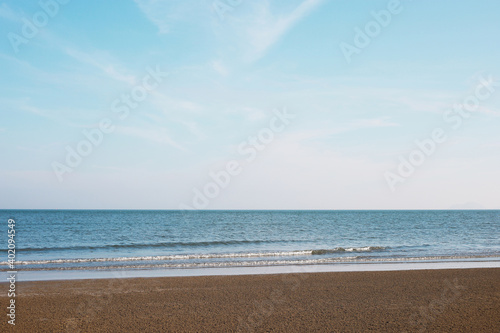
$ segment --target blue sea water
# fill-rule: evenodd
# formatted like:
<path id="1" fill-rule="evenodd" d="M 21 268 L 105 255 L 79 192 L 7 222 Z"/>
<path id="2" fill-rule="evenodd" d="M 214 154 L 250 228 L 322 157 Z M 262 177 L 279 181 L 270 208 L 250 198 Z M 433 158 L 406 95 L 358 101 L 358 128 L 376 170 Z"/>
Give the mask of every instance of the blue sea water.
<path id="1" fill-rule="evenodd" d="M 8 271 L 7 258 L 7 219 L 15 219 L 16 267 L 18 271 L 158 269 L 273 266 L 288 265 L 333 265 L 344 263 L 398 262 L 483 259 L 488 260 L 500 260 L 500 211 L 265 211 L 138 211 L 116 210 L 0 210 L 0 222 L 4 224 L 5 235 L 1 244 L 4 255 L 0 267 L 0 271 Z"/>

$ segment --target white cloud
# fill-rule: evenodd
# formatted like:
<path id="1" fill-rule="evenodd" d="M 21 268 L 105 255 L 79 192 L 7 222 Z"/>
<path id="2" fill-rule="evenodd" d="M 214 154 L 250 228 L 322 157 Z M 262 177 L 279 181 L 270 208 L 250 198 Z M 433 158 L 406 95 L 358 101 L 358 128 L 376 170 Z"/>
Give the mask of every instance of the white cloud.
<path id="1" fill-rule="evenodd" d="M 119 172 L 123 170 L 124 169 L 110 166 L 103 166 L 94 164 L 90 166 L 92 167 L 90 168 L 101 170 L 116 172 Z"/>
<path id="2" fill-rule="evenodd" d="M 141 10 L 150 21 L 158 27 L 160 35 L 166 33 L 170 30 L 170 23 L 167 19 L 167 15 L 164 15 L 167 13 L 173 8 L 176 1 L 165 1 L 161 2 L 154 0 L 135 0 L 136 3 Z"/>
<path id="3" fill-rule="evenodd" d="M 290 13 L 284 15 L 281 13 L 277 15 L 272 13 L 270 1 L 261 1 L 257 7 L 256 19 L 252 23 L 246 30 L 246 36 L 249 40 L 251 47 L 246 55 L 246 59 L 251 62 L 259 59 L 282 37 L 299 21 L 310 13 L 314 9 L 324 1 L 322 0 L 305 0 Z"/>
<path id="4" fill-rule="evenodd" d="M 266 114 L 263 110 L 255 108 L 248 107 L 244 107 L 243 110 L 246 114 L 246 119 L 249 121 L 257 121 L 266 118 L 267 115 Z"/>
<path id="5" fill-rule="evenodd" d="M 166 131 L 161 129 L 145 128 L 130 127 L 122 126 L 117 126 L 116 132 L 124 135 L 137 137 L 143 139 L 157 143 L 167 145 L 173 147 L 182 151 L 187 151 L 184 147 L 175 141 L 168 135 Z"/>
<path id="6" fill-rule="evenodd" d="M 500 116 L 500 111 L 498 111 L 490 107 L 481 106 L 481 104 L 475 111 L 475 112 L 480 113 L 494 117 L 496 117 Z"/>
<path id="7" fill-rule="evenodd" d="M 195 136 L 199 139 L 201 140 L 206 139 L 207 136 L 201 131 L 198 124 L 194 122 L 190 121 L 178 121 L 187 128 L 191 134 Z"/>
<path id="8" fill-rule="evenodd" d="M 229 187 L 218 197 L 212 200 L 210 208 L 221 209 L 228 207 L 259 209 L 351 209 L 373 207 L 379 202 L 371 203 L 373 197 L 381 198 L 385 194 L 389 193 L 381 179 L 380 175 L 383 169 L 381 165 L 364 158 L 350 158 L 330 150 L 324 150 L 297 142 L 290 141 L 284 136 L 276 139 L 260 152 L 253 162 L 246 164 L 242 162 L 243 172 L 234 179 Z"/>
<path id="9" fill-rule="evenodd" d="M 10 109 L 13 111 L 23 111 L 28 112 L 41 117 L 48 118 L 53 118 L 52 113 L 53 110 L 49 110 L 40 108 L 31 104 L 29 98 L 19 99 L 8 99 L 2 98 L 0 101 L 5 109 Z"/>
<path id="10" fill-rule="evenodd" d="M 229 71 L 227 67 L 219 60 L 215 60 L 211 62 L 211 66 L 213 70 L 214 70 L 218 73 L 223 76 L 227 76 L 229 75 Z"/>
<path id="11" fill-rule="evenodd" d="M 227 15 L 227 19 L 222 25 L 217 14 L 210 10 L 213 0 L 200 1 L 174 0 L 167 1 L 149 0 L 134 0 L 139 8 L 150 21 L 157 27 L 160 34 L 167 34 L 176 22 L 187 21 L 200 26 L 209 26 L 210 22 L 214 23 L 216 29 L 215 33 L 219 35 L 222 43 L 219 47 L 223 48 L 228 44 L 228 40 L 234 40 L 243 53 L 243 59 L 250 62 L 258 60 L 296 24 L 325 0 L 303 0 L 291 10 L 287 8 L 287 12 L 269 0 L 249 2 L 236 7 Z M 228 69 L 217 61 L 212 63 L 212 68 L 225 76 Z M 287 7 L 292 7 L 287 2 Z"/>
<path id="12" fill-rule="evenodd" d="M 194 20 L 198 21 L 206 10 L 207 4 L 204 4 L 204 1 L 172 0 L 135 0 L 135 2 L 146 17 L 149 20 L 157 27 L 160 34 L 166 34 L 171 30 L 171 26 L 176 22 L 186 20 Z"/>
<path id="13" fill-rule="evenodd" d="M 0 17 L 1 17 L 8 20 L 18 22 L 16 21 L 21 21 L 18 15 L 16 15 L 14 11 L 5 3 L 2 3 L 0 6 Z"/>
<path id="14" fill-rule="evenodd" d="M 299 131 L 291 133 L 287 136 L 287 140 L 300 142 L 299 141 L 315 139 L 322 139 L 327 138 L 333 135 L 369 128 L 391 127 L 398 126 L 400 124 L 392 122 L 388 120 L 384 117 L 385 118 L 363 119 L 359 119 L 343 124 L 339 125 L 335 127 L 321 128 L 312 129 L 308 130 L 303 129 Z"/>
<path id="15" fill-rule="evenodd" d="M 253 122 L 261 120 L 266 118 L 269 115 L 265 111 L 259 108 L 253 107 L 232 107 L 225 111 L 230 114 L 238 114 L 238 115 L 243 117 L 244 121 Z"/>
<path id="16" fill-rule="evenodd" d="M 296 0 L 287 2 L 280 5 L 273 1 L 267 0 L 246 2 L 242 5 L 235 8 L 226 14 L 224 22 L 220 22 L 219 17 L 215 14 L 212 19 L 214 31 L 220 41 L 219 50 L 223 50 L 231 54 L 236 51 L 238 57 L 247 62 L 253 62 L 263 57 L 268 51 L 275 44 L 294 26 L 314 9 L 320 5 L 324 0 Z"/>
<path id="17" fill-rule="evenodd" d="M 119 65 L 111 63 L 109 60 L 102 60 L 103 56 L 102 55 L 85 53 L 71 48 L 66 48 L 66 54 L 79 61 L 85 64 L 90 65 L 99 69 L 109 77 L 115 80 L 123 82 L 131 85 L 135 84 L 136 81 L 134 76 L 129 74 L 125 74 L 123 69 L 118 69 Z"/>
<path id="18" fill-rule="evenodd" d="M 151 91 L 151 104 L 156 108 L 160 110 L 164 113 L 168 114 L 174 111 L 180 111 L 178 110 L 186 111 L 194 113 L 198 113 L 204 109 L 202 105 L 192 101 L 172 97 L 166 94 L 159 91 Z"/>

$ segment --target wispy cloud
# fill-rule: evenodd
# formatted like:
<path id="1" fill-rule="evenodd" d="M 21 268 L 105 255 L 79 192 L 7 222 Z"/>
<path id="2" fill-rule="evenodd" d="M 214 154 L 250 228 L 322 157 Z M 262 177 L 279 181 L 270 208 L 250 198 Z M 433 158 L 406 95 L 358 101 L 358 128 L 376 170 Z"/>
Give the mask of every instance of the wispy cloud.
<path id="1" fill-rule="evenodd" d="M 155 143 L 168 145 L 182 151 L 188 151 L 183 146 L 175 141 L 167 134 L 166 130 L 159 129 L 155 128 L 142 128 L 134 127 L 118 126 L 115 131 L 123 135 L 132 136 L 147 140 Z"/>
<path id="2" fill-rule="evenodd" d="M 399 124 L 388 120 L 387 118 L 383 117 L 384 118 L 361 119 L 353 120 L 353 121 L 330 128 L 319 128 L 307 130 L 302 130 L 298 132 L 291 133 L 287 137 L 288 140 L 295 141 L 299 141 L 317 139 L 325 139 L 331 137 L 331 136 L 350 132 L 370 128 L 376 128 L 391 127 L 400 126 Z"/>
<path id="3" fill-rule="evenodd" d="M 196 137 L 201 140 L 204 139 L 208 138 L 207 137 L 200 129 L 198 123 L 191 121 L 180 121 L 180 123 L 186 127 L 190 133 Z"/>
<path id="4" fill-rule="evenodd" d="M 244 121 L 255 122 L 255 121 L 259 121 L 266 118 L 266 116 L 267 116 L 265 111 L 259 108 L 247 106 L 243 106 L 245 107 L 237 107 L 233 109 L 228 110 L 227 112 L 233 114 L 235 113 L 243 116 Z"/>
<path id="5" fill-rule="evenodd" d="M 0 101 L 3 106 L 3 108 L 8 110 L 12 112 L 17 111 L 22 111 L 30 113 L 41 117 L 48 118 L 54 118 L 52 115 L 50 110 L 46 110 L 31 104 L 29 98 L 19 99 L 8 99 L 2 98 Z"/>
<path id="6" fill-rule="evenodd" d="M 218 73 L 223 76 L 227 76 L 229 75 L 229 71 L 227 67 L 219 60 L 215 60 L 211 62 L 211 65 L 212 69 Z"/>
<path id="7" fill-rule="evenodd" d="M 495 117 L 499 117 L 500 115 L 500 111 L 496 110 L 496 108 L 489 107 L 483 106 L 479 106 L 474 112 L 483 114 L 488 116 Z"/>
<path id="8" fill-rule="evenodd" d="M 152 91 L 151 94 L 151 103 L 156 109 L 160 110 L 164 113 L 167 114 L 171 113 L 175 111 L 186 111 L 192 113 L 198 113 L 204 109 L 204 107 L 196 102 L 175 97 L 175 98 L 171 96 L 160 91 Z"/>
<path id="9" fill-rule="evenodd" d="M 287 14 L 272 14 L 271 5 L 270 1 L 263 1 L 258 3 L 256 13 L 256 18 L 246 30 L 246 34 L 252 47 L 246 56 L 247 61 L 254 61 L 264 56 L 269 49 L 277 42 L 298 22 L 323 2 L 323 0 L 305 0 L 292 11 Z"/>
<path id="10" fill-rule="evenodd" d="M 167 19 L 168 17 L 164 15 L 170 11 L 172 13 L 171 9 L 174 8 L 177 1 L 162 1 L 162 2 L 154 0 L 135 0 L 135 2 L 147 18 L 154 24 L 158 27 L 160 35 L 161 34 L 169 33 L 171 21 Z"/>
<path id="11" fill-rule="evenodd" d="M 83 52 L 70 48 L 65 49 L 66 54 L 79 61 L 97 68 L 107 75 L 109 77 L 115 80 L 123 82 L 131 85 L 135 84 L 135 76 L 128 74 L 124 74 L 125 70 L 118 68 L 120 66 L 107 60 L 102 60 L 102 56 L 98 54 L 91 54 Z"/>
<path id="12" fill-rule="evenodd" d="M 139 8 L 150 21 L 157 27 L 160 34 L 170 33 L 172 27 L 176 22 L 187 21 L 197 25 L 209 27 L 211 22 L 216 22 L 216 34 L 220 35 L 223 48 L 230 39 L 236 40 L 243 52 L 243 59 L 251 63 L 263 57 L 270 48 L 275 44 L 295 25 L 325 0 L 303 0 L 291 10 L 278 8 L 271 0 L 265 0 L 245 3 L 245 9 L 233 10 L 225 23 L 221 26 L 218 16 L 209 10 L 213 1 L 209 0 L 203 1 L 172 0 L 168 1 L 148 0 L 134 0 Z M 220 74 L 227 75 L 227 69 L 218 61 L 212 63 L 212 67 Z"/>
<path id="13" fill-rule="evenodd" d="M 243 110 L 246 114 L 246 119 L 249 121 L 257 121 L 266 118 L 266 114 L 263 110 L 255 108 L 248 107 L 244 107 Z"/>
<path id="14" fill-rule="evenodd" d="M 94 169 L 102 170 L 114 172 L 119 172 L 123 171 L 123 168 L 119 168 L 110 166 L 103 166 L 94 164 L 90 166 Z"/>
<path id="15" fill-rule="evenodd" d="M 2 3 L 0 6 L 0 17 L 15 22 L 20 21 L 20 17 L 6 4 L 8 3 Z"/>
<path id="16" fill-rule="evenodd" d="M 0 103 L 3 107 L 4 110 L 17 114 L 24 112 L 35 116 L 51 120 L 57 123 L 76 128 L 91 128 L 96 125 L 88 125 L 88 121 L 95 121 L 96 117 L 96 110 L 87 108 L 78 107 L 71 104 L 66 106 L 62 105 L 55 107 L 40 106 L 36 105 L 37 101 L 33 99 L 24 97 L 24 98 L 9 99 L 7 98 L 0 98 Z M 28 118 L 24 115 L 22 116 Z"/>
<path id="17" fill-rule="evenodd" d="M 203 15 L 203 11 L 208 8 L 208 4 L 204 5 L 202 1 L 174 0 L 161 1 L 155 0 L 135 0 L 135 2 L 146 17 L 149 20 L 157 27 L 160 34 L 165 34 L 170 32 L 172 25 L 179 21 L 188 20 L 195 18 L 199 18 Z"/>

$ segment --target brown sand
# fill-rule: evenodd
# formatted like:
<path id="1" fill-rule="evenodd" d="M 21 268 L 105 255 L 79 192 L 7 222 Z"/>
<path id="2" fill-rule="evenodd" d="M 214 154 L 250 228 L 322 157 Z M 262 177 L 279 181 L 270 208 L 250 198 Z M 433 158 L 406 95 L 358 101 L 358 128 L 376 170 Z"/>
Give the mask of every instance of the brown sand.
<path id="1" fill-rule="evenodd" d="M 385 272 L 362 272 L 200 277 L 181 277 L 33 282 L 17 282 L 16 315 L 15 327 L 9 325 L 5 313 L 0 324 L 0 331 L 35 332 L 236 332 L 362 332 L 369 331 L 392 332 L 500 332 L 500 269 L 464 269 L 460 270 L 432 270 Z M 9 300 L 2 291 L 0 301 L 4 313 Z M 7 286 L 3 282 L 0 286 L 5 291 Z"/>

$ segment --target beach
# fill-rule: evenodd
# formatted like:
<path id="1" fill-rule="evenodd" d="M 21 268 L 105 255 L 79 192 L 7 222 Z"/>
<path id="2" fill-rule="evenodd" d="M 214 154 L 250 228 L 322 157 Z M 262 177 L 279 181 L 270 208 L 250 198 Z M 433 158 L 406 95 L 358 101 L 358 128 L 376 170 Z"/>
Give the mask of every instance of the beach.
<path id="1" fill-rule="evenodd" d="M 391 332 L 500 332 L 500 268 L 483 268 L 479 269 L 419 270 L 375 272 L 351 272 L 251 275 L 79 280 L 16 282 L 16 327 L 8 324 L 6 315 L 0 323 L 0 331 L 5 332 L 243 332 L 363 332 L 368 331 Z M 9 299 L 4 291 L 0 298 L 2 308 L 6 309 Z M 2 291 L 7 289 L 7 283 L 1 283 Z"/>

